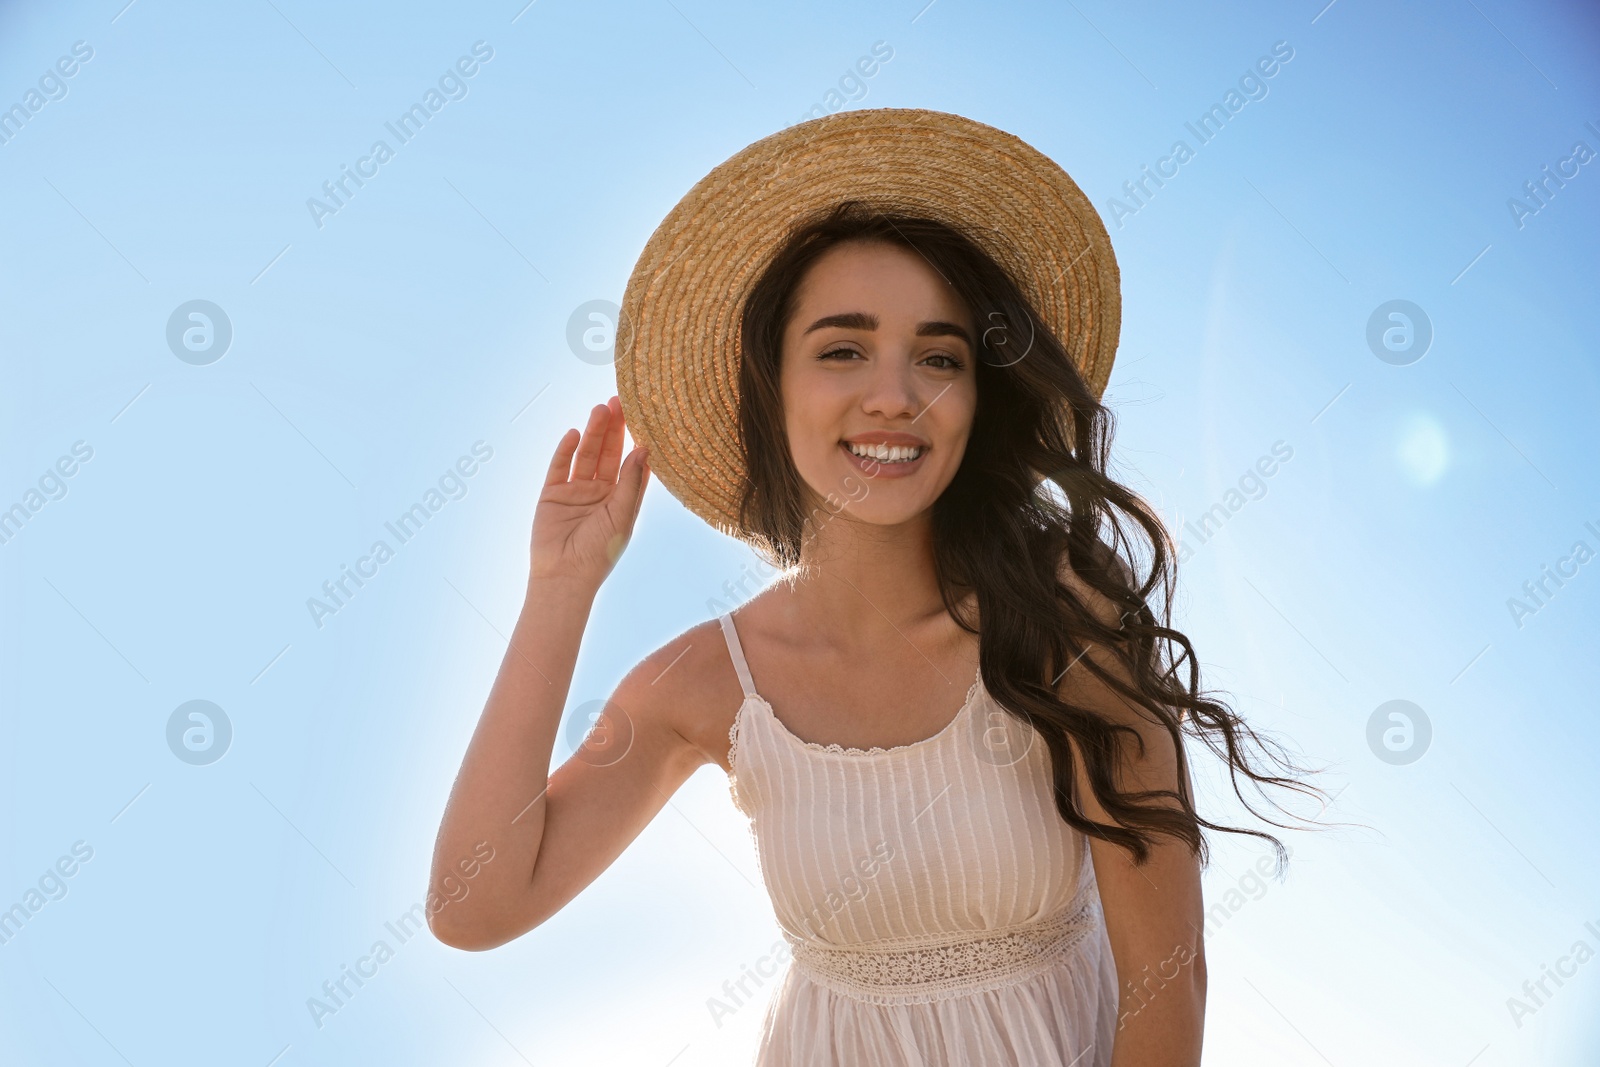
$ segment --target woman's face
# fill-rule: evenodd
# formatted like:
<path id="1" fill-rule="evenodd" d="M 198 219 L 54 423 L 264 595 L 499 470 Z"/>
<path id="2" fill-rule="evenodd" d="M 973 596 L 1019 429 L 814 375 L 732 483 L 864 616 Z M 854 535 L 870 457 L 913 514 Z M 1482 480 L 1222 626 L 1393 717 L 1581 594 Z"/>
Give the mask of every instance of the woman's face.
<path id="1" fill-rule="evenodd" d="M 851 241 L 837 245 L 820 256 L 803 277 L 796 291 L 795 310 L 784 330 L 781 384 L 787 433 L 793 460 L 802 478 L 820 497 L 848 501 L 850 514 L 861 521 L 887 525 L 903 522 L 929 509 L 955 475 L 963 455 L 977 404 L 973 322 L 963 302 L 925 259 L 916 252 L 882 242 Z"/>

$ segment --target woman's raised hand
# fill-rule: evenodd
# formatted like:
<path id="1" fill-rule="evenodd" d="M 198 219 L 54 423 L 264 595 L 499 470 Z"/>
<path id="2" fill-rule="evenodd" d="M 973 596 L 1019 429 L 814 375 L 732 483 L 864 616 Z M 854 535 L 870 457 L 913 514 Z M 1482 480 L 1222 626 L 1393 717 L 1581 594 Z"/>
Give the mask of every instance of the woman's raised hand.
<path id="1" fill-rule="evenodd" d="M 569 428 L 557 444 L 536 509 L 532 537 L 530 580 L 573 580 L 599 586 L 610 572 L 629 540 L 648 478 L 647 450 L 636 446 L 623 461 L 624 422 L 619 398 L 613 395 L 607 404 L 594 406 L 584 432 Z"/>

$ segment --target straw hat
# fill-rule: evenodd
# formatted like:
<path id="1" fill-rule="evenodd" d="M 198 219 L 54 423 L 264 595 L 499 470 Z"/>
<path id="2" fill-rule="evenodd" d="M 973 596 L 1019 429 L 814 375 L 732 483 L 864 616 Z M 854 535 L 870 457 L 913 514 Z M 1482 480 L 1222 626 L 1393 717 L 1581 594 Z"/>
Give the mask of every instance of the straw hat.
<path id="1" fill-rule="evenodd" d="M 740 360 L 740 318 L 745 296 L 793 227 L 849 198 L 883 210 L 932 217 L 960 229 L 1007 270 L 1071 354 L 1097 397 L 1108 380 L 1120 328 L 1119 273 L 1106 229 L 1087 197 L 1057 163 L 1009 133 L 958 115 L 919 109 L 885 108 L 848 111 L 797 124 L 745 147 L 701 179 L 666 216 L 647 243 L 626 285 L 615 336 L 617 391 L 634 442 L 649 448 L 652 472 L 688 509 L 724 533 L 739 537 L 738 509 L 746 475 L 737 425 Z"/>

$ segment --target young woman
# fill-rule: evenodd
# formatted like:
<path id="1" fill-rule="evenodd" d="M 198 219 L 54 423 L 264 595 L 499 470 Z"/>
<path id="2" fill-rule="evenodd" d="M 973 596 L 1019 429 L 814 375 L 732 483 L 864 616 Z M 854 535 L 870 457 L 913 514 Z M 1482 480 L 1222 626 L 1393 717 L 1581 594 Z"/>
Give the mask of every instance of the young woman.
<path id="1" fill-rule="evenodd" d="M 1111 415 L 1099 403 L 1118 332 L 1115 261 L 1093 210 L 1060 168 L 1011 136 L 954 115 L 887 109 L 829 116 L 756 143 L 702 180 L 655 234 L 630 282 L 618 341 L 620 394 L 559 440 L 535 511 L 527 601 L 454 787 L 435 850 L 436 878 L 488 839 L 498 858 L 478 872 L 471 895 L 430 915 L 435 935 L 460 949 L 489 949 L 552 916 L 613 862 L 696 768 L 712 762 L 728 773 L 735 805 L 752 820 L 762 872 L 793 959 L 767 1010 L 757 1062 L 768 1067 L 1178 1066 L 1200 1062 L 1206 982 L 1200 878 L 1207 829 L 1274 837 L 1210 823 L 1194 807 L 1183 737 L 1201 740 L 1240 778 L 1304 791 L 1293 765 L 1202 689 L 1189 640 L 1166 624 L 1174 575 L 1170 541 L 1153 511 L 1106 474 Z M 784 568 L 783 578 L 748 602 L 665 643 L 623 678 L 586 745 L 547 778 L 546 771 L 593 598 L 629 539 L 651 467 L 690 508 Z M 1255 745 L 1284 773 L 1257 770 L 1246 752 Z M 624 410 L 637 447 L 624 457 Z"/>

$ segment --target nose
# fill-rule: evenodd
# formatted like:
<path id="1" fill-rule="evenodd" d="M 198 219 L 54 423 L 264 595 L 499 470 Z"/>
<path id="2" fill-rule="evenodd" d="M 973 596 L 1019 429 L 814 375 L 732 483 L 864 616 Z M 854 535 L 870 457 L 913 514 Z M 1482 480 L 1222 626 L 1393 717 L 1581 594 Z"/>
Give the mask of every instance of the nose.
<path id="1" fill-rule="evenodd" d="M 914 418 L 920 413 L 923 403 L 915 373 L 907 358 L 897 355 L 874 360 L 867 378 L 862 399 L 862 412 L 890 421 L 901 418 Z"/>

